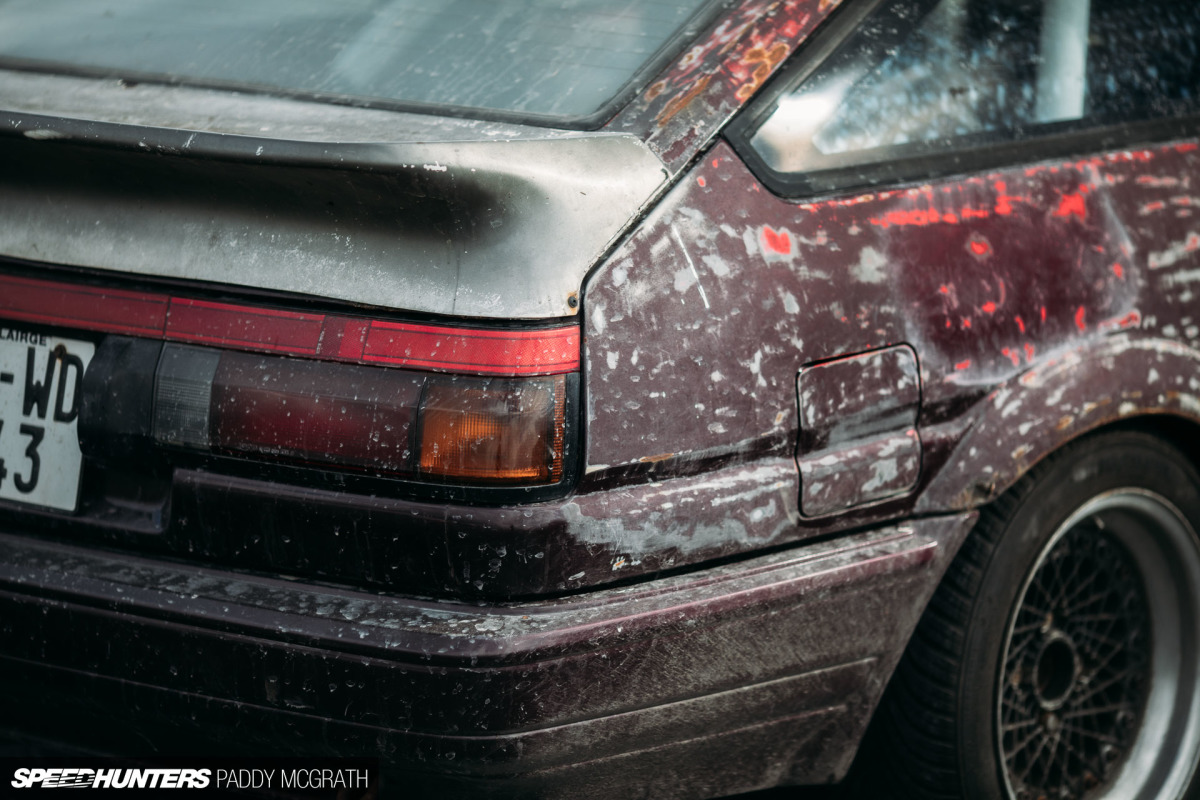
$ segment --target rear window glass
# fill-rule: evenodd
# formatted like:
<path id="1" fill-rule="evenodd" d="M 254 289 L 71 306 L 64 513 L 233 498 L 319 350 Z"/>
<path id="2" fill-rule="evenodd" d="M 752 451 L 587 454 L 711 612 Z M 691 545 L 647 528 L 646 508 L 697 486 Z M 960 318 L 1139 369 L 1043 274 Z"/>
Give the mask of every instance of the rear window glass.
<path id="1" fill-rule="evenodd" d="M 292 92 L 363 97 L 403 104 L 428 104 L 499 110 L 526 115 L 577 118 L 594 114 L 612 100 L 709 0 L 441 0 L 47 0 L 0 0 L 0 63 L 135 78 L 161 78 L 205 84 L 257 86 Z"/>

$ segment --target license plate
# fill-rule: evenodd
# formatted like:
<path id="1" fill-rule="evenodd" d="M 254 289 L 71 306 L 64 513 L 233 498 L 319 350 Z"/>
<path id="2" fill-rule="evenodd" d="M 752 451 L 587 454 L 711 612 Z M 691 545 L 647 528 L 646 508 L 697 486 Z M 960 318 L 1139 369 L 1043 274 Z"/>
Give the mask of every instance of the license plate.
<path id="1" fill-rule="evenodd" d="M 83 374 L 94 353 L 94 344 L 29 331 L 0 326 L 0 499 L 72 512 L 77 506 L 82 457 L 79 449 L 77 427 Z"/>

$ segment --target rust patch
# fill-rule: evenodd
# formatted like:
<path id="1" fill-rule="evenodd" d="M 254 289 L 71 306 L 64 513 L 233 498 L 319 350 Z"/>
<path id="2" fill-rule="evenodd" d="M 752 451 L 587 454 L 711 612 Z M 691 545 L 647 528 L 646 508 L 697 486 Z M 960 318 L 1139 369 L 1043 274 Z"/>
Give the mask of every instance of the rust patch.
<path id="1" fill-rule="evenodd" d="M 735 91 L 735 97 L 739 100 L 744 102 L 754 95 L 775 69 L 788 56 L 789 48 L 785 43 L 779 42 L 768 49 L 756 47 L 748 51 L 742 63 L 752 68 L 750 79 Z"/>
<path id="2" fill-rule="evenodd" d="M 676 116 L 685 109 L 697 98 L 704 93 L 712 79 L 712 75 L 706 75 L 695 82 L 691 89 L 681 95 L 677 96 L 668 102 L 655 118 L 655 122 L 660 128 L 665 126 Z"/>

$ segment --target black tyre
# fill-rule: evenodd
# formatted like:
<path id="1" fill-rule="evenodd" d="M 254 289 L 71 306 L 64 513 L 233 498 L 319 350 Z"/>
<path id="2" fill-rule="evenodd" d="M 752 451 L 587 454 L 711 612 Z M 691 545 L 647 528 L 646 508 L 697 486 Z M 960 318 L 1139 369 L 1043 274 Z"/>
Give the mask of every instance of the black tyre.
<path id="1" fill-rule="evenodd" d="M 1200 739 L 1200 493 L 1200 475 L 1179 451 L 1147 433 L 1118 432 L 1091 437 L 1047 460 L 986 510 L 936 593 L 890 686 L 873 733 L 878 747 L 862 755 L 873 760 L 877 794 L 929 798 L 1087 800 L 1175 800 L 1194 796 Z"/>

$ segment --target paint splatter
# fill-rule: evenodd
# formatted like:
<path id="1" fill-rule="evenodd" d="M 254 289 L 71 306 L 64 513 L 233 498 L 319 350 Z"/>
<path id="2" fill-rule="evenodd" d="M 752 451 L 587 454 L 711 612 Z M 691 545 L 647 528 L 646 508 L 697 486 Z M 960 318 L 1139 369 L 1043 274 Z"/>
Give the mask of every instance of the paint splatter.
<path id="1" fill-rule="evenodd" d="M 1064 195 L 1053 216 L 1062 218 L 1074 215 L 1082 221 L 1086 219 L 1086 205 L 1082 193 L 1077 192 Z"/>
<path id="2" fill-rule="evenodd" d="M 1074 318 L 1076 326 L 1081 332 L 1086 330 L 1085 318 L 1086 312 L 1084 307 L 1080 306 L 1077 310 Z"/>
<path id="3" fill-rule="evenodd" d="M 985 256 L 991 253 L 991 248 L 988 242 L 981 239 L 972 239 L 968 244 L 970 251 L 977 256 Z"/>
<path id="4" fill-rule="evenodd" d="M 764 226 L 763 231 L 763 237 L 764 243 L 767 249 L 773 252 L 785 255 L 790 255 L 792 251 L 792 245 L 790 236 L 787 231 L 775 231 L 769 226 Z"/>

